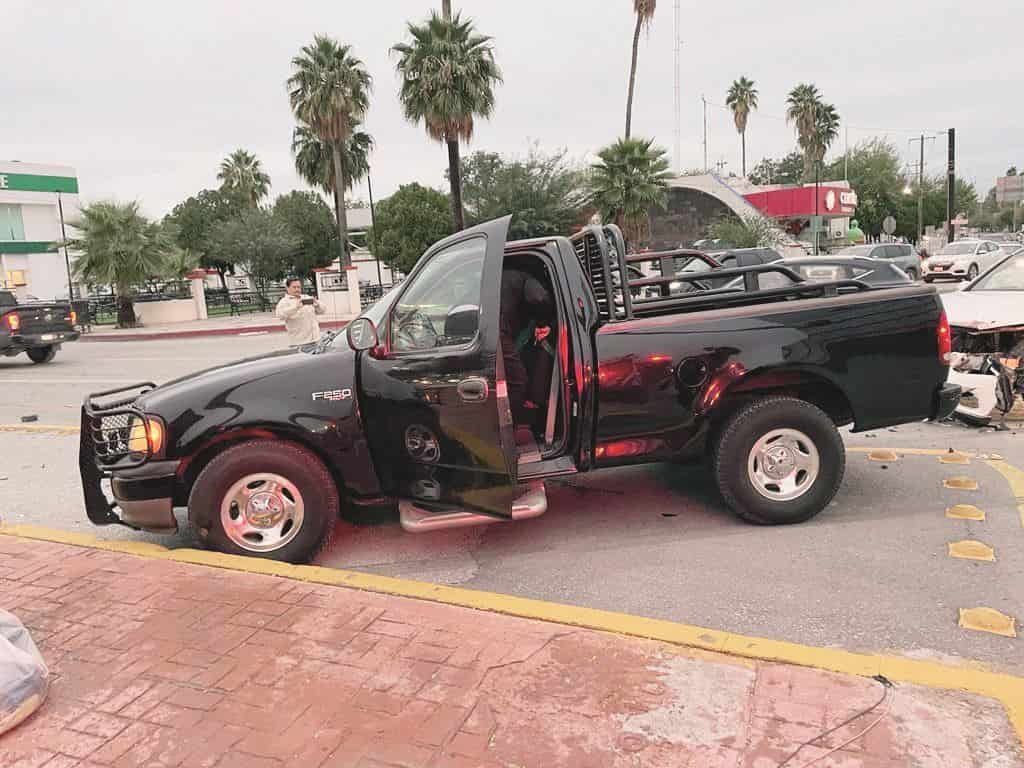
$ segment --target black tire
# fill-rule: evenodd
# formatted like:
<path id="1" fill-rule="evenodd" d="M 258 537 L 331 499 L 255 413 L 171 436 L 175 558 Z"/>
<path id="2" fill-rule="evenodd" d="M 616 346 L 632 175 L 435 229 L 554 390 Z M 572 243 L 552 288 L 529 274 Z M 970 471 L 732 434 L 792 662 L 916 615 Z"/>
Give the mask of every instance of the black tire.
<path id="1" fill-rule="evenodd" d="M 29 358 L 34 364 L 43 364 L 51 362 L 54 358 L 57 350 L 55 346 L 51 346 L 31 348 L 26 351 Z"/>
<path id="2" fill-rule="evenodd" d="M 334 480 L 324 464 L 314 453 L 294 443 L 270 440 L 252 440 L 229 447 L 210 461 L 196 479 L 189 497 L 189 521 L 205 546 L 224 553 L 259 557 L 294 563 L 308 563 L 329 540 L 339 515 L 339 494 Z M 278 549 L 267 551 L 251 551 L 234 542 L 225 531 L 221 518 L 221 506 L 230 488 L 247 475 L 271 473 L 284 477 L 298 489 L 303 503 L 303 518 L 297 534 Z"/>
<path id="3" fill-rule="evenodd" d="M 772 396 L 753 401 L 737 410 L 725 423 L 713 448 L 713 470 L 720 493 L 729 507 L 743 519 L 756 524 L 771 525 L 800 523 L 812 518 L 829 504 L 840 487 L 845 472 L 845 450 L 838 431 L 829 416 L 811 403 L 791 397 Z M 767 498 L 755 486 L 748 473 L 748 460 L 757 441 L 774 429 L 790 429 L 799 431 L 811 441 L 819 456 L 819 471 L 809 487 L 793 500 L 781 501 Z"/>
<path id="4" fill-rule="evenodd" d="M 969 268 L 967 274 L 967 281 L 971 281 L 977 278 L 979 274 L 980 270 L 976 264 L 972 264 Z"/>

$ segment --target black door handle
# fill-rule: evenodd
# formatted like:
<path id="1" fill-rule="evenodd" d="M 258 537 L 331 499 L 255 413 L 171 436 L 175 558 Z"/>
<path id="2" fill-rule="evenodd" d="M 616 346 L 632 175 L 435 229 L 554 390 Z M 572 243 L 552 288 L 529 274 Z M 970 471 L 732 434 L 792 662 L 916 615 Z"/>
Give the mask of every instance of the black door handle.
<path id="1" fill-rule="evenodd" d="M 487 380 L 481 377 L 472 377 L 460 381 L 457 386 L 457 391 L 460 398 L 466 402 L 479 402 L 484 401 L 488 398 L 489 390 Z"/>

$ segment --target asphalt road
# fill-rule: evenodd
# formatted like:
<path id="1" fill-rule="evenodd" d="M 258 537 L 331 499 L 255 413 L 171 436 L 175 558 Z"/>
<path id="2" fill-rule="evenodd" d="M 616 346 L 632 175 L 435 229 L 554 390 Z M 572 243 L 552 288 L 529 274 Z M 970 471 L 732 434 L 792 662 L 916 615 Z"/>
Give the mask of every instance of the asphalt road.
<path id="1" fill-rule="evenodd" d="M 856 449 L 911 448 L 997 453 L 1024 470 L 1024 438 L 1014 431 L 998 432 L 948 425 L 921 424 L 846 437 L 850 451 L 846 479 L 837 500 L 812 522 L 794 527 L 764 528 L 741 523 L 722 506 L 704 469 L 662 465 L 617 469 L 549 483 L 549 512 L 536 520 L 420 535 L 403 533 L 395 518 L 358 526 L 343 522 L 320 560 L 322 564 L 633 613 L 748 634 L 824 646 L 899 653 L 917 657 L 979 660 L 1001 670 L 1024 673 L 1022 641 L 958 628 L 958 609 L 984 605 L 1024 619 L 1024 518 L 1008 482 L 984 460 L 975 457 L 968 466 L 945 465 L 934 455 L 905 455 L 895 462 L 875 462 Z M 284 336 L 67 345 L 51 365 L 33 366 L 21 358 L 0 359 L 0 424 L 18 424 L 22 415 L 37 414 L 40 424 L 74 424 L 83 393 L 140 380 L 162 381 L 230 359 L 278 348 Z M 195 545 L 188 531 L 161 538 L 116 527 L 94 529 L 84 517 L 76 466 L 77 435 L 0 433 L 0 517 L 6 520 L 181 546 Z M 947 543 L 975 538 L 995 548 L 995 563 L 949 558 Z M 975 504 L 987 514 L 984 523 L 947 519 L 944 510 L 956 503 Z M 944 489 L 944 478 L 966 474 L 980 484 L 977 492 Z"/>

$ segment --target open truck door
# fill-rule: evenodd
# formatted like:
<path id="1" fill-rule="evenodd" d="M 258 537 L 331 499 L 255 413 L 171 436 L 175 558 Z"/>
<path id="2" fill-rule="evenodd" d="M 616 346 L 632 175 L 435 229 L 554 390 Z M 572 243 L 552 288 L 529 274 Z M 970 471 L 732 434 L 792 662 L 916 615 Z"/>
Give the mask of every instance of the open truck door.
<path id="1" fill-rule="evenodd" d="M 500 348 L 499 329 L 500 293 L 504 251 L 510 216 L 461 231 L 434 245 L 418 262 L 381 324 L 379 345 L 373 353 L 362 353 L 360 391 L 365 423 L 374 425 L 368 434 L 375 460 L 392 494 L 414 505 L 420 516 L 435 523 L 447 513 L 484 515 L 511 520 L 517 495 L 517 453 Z M 407 523 L 407 508 L 403 508 L 403 524 Z"/>

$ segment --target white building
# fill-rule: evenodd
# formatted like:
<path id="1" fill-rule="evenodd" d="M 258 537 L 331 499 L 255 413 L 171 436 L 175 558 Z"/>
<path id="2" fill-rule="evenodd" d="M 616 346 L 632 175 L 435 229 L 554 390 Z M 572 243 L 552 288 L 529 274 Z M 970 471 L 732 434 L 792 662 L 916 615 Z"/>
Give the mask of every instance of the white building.
<path id="1" fill-rule="evenodd" d="M 72 167 L 0 161 L 0 287 L 13 291 L 21 297 L 34 296 L 45 300 L 68 297 L 68 277 L 64 254 L 55 247 L 62 240 L 61 225 L 61 207 L 65 223 L 77 220 L 80 212 L 79 189 L 75 171 Z"/>

